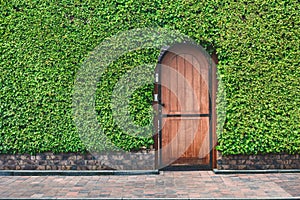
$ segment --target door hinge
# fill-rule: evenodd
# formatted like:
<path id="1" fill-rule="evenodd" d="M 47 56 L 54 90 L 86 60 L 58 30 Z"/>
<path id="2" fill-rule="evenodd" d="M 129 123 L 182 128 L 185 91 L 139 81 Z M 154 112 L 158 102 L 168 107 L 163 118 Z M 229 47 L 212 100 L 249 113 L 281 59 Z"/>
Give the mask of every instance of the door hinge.
<path id="1" fill-rule="evenodd" d="M 157 73 L 155 73 L 155 82 L 158 83 L 159 81 L 159 74 Z"/>
<path id="2" fill-rule="evenodd" d="M 158 101 L 158 94 L 154 94 L 154 101 Z"/>

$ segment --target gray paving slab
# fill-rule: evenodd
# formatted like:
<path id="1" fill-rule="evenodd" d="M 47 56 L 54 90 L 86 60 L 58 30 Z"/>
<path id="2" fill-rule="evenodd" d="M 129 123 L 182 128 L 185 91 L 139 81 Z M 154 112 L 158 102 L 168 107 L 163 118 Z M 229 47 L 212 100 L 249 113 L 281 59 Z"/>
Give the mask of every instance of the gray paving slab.
<path id="1" fill-rule="evenodd" d="M 101 199 L 116 198 L 120 199 L 133 198 L 213 198 L 225 198 L 230 199 L 234 198 L 259 199 L 268 199 L 273 198 L 282 199 L 291 198 L 293 199 L 300 198 L 300 173 L 281 173 L 259 174 L 216 174 L 211 171 L 198 171 L 176 172 L 164 171 L 159 174 L 135 175 L 114 175 L 76 176 L 0 176 L 0 198 L 5 199 L 27 198 L 38 199 L 77 199 L 90 198 Z"/>

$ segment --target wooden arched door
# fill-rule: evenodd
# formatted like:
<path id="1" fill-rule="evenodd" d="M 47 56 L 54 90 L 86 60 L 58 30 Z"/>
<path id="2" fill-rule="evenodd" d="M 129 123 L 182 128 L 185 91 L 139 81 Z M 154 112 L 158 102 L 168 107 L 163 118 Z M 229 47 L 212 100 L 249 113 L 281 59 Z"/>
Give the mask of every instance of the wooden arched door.
<path id="1" fill-rule="evenodd" d="M 212 168 L 212 122 L 212 76 L 211 65 L 208 58 L 199 47 L 189 44 L 177 44 L 168 49 L 164 53 L 157 67 L 156 74 L 156 80 L 158 83 L 156 89 L 157 96 L 155 98 L 158 104 L 158 115 L 157 120 L 158 136 L 157 145 L 159 149 L 157 157 L 160 168 L 169 166 L 176 167 L 181 167 L 185 168 L 194 167 L 205 169 Z"/>

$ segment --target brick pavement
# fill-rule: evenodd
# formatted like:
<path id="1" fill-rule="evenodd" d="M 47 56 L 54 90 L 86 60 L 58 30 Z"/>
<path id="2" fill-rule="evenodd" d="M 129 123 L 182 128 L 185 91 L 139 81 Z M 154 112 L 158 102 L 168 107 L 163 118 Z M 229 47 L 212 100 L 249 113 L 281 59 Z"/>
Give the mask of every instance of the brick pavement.
<path id="1" fill-rule="evenodd" d="M 0 176 L 0 198 L 59 198 L 63 199 L 72 198 L 151 198 L 277 198 L 300 197 L 300 173 L 285 173 L 281 174 L 277 173 L 267 174 L 215 174 L 211 171 L 168 172 L 164 171 L 157 175 L 139 175 L 117 176 Z"/>

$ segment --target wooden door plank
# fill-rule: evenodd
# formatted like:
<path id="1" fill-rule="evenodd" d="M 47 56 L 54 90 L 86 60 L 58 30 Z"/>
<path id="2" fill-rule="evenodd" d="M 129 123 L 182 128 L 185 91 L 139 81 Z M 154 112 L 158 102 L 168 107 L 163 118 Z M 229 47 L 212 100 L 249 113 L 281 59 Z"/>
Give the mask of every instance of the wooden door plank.
<path id="1" fill-rule="evenodd" d="M 194 106 L 194 112 L 197 113 L 201 113 L 201 89 L 202 91 L 201 85 L 201 81 L 200 68 L 199 64 L 196 59 L 193 58 L 193 85 L 195 97 L 196 100 L 193 106 Z"/>
<path id="2" fill-rule="evenodd" d="M 192 119 L 194 120 L 186 120 L 186 123 L 188 128 L 186 130 L 186 145 L 187 149 L 185 153 L 184 157 L 191 158 L 189 157 L 193 157 L 193 149 L 195 148 L 194 145 L 194 139 L 195 135 L 197 135 L 198 134 L 194 132 L 198 130 L 195 128 L 197 125 L 198 124 L 194 122 L 198 120 Z"/>
<path id="3" fill-rule="evenodd" d="M 185 98 L 184 96 L 185 102 L 185 109 L 184 111 L 188 113 L 194 113 L 193 108 L 195 96 L 194 91 L 194 86 L 195 86 L 193 82 L 193 67 L 192 63 L 193 57 L 192 55 L 185 55 L 184 57 L 185 61 L 184 63 L 185 73 Z"/>
<path id="4" fill-rule="evenodd" d="M 209 157 L 210 150 L 209 143 L 209 119 L 208 117 L 204 117 L 202 118 L 201 119 L 201 129 L 198 131 L 200 131 L 201 139 L 200 146 L 198 154 L 199 159 Z"/>
<path id="5" fill-rule="evenodd" d="M 170 92 L 170 97 L 169 95 L 171 106 L 170 104 L 170 108 L 169 113 L 177 113 L 178 111 L 178 99 L 177 95 L 178 87 L 178 80 L 177 82 L 178 76 L 177 71 L 178 65 L 177 56 L 173 56 L 170 60 L 168 67 L 170 68 L 169 73 L 169 85 L 168 85 Z"/>
<path id="6" fill-rule="evenodd" d="M 185 80 L 184 82 L 185 73 L 184 58 L 181 56 L 177 56 L 178 70 L 178 74 L 177 78 L 178 84 L 178 94 L 177 96 L 178 100 L 178 104 L 179 104 L 181 109 L 179 110 L 178 111 L 178 115 L 180 112 L 180 114 L 186 110 L 184 102 L 185 102 Z"/>
<path id="7" fill-rule="evenodd" d="M 200 104 L 201 104 L 200 113 L 209 113 L 209 89 L 208 84 L 209 86 L 208 78 L 204 77 L 209 75 L 207 74 L 202 73 L 202 71 L 208 71 L 204 68 L 207 67 L 203 64 L 200 64 L 201 68 L 199 69 L 201 70 L 200 79 L 201 90 L 199 91 L 201 92 L 200 97 L 201 97 Z"/>

